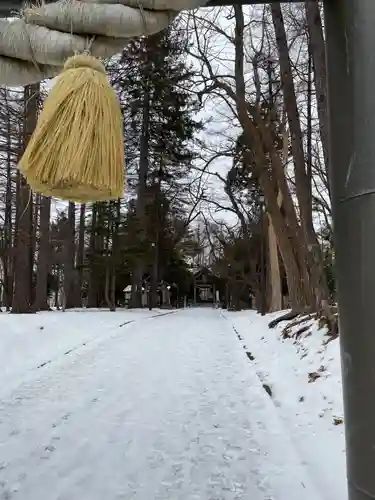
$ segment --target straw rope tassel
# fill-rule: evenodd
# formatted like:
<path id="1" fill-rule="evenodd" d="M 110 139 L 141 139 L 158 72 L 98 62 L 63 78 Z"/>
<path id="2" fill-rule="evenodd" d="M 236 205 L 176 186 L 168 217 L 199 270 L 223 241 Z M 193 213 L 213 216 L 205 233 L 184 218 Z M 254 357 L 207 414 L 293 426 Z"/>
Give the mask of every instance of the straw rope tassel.
<path id="1" fill-rule="evenodd" d="M 77 55 L 68 59 L 61 73 L 46 100 L 35 130 L 18 166 L 27 179 L 32 189 L 45 195 L 78 202 L 101 201 L 122 197 L 124 188 L 124 157 L 123 120 L 118 100 L 114 90 L 110 86 L 103 64 L 97 59 L 89 55 Z"/>

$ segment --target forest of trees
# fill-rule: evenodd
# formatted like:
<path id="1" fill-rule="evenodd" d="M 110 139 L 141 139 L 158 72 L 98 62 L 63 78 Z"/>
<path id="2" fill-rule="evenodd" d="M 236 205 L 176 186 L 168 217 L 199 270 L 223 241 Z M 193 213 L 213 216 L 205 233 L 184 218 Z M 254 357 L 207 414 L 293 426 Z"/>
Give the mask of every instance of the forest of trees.
<path id="1" fill-rule="evenodd" d="M 193 48 L 189 53 L 199 69 L 200 98 L 205 100 L 207 109 L 215 109 L 221 125 L 211 124 L 215 132 L 208 134 L 201 170 L 211 172 L 227 196 L 220 199 L 206 196 L 207 205 L 214 205 L 214 217 L 206 217 L 207 234 L 218 268 L 241 286 L 246 284 L 265 296 L 266 310 L 275 311 L 289 305 L 295 311 L 322 312 L 329 321 L 334 321 L 335 282 L 333 274 L 333 260 L 331 210 L 328 177 L 328 152 L 325 47 L 322 15 L 318 2 L 309 2 L 281 7 L 279 2 L 270 5 L 224 8 L 222 12 L 202 10 L 190 16 L 188 25 L 195 35 Z M 223 222 L 220 215 L 230 210 L 233 214 L 237 226 Z M 224 158 L 227 169 L 221 168 Z"/>
<path id="2" fill-rule="evenodd" d="M 237 307 L 244 305 L 241 301 L 252 289 L 258 306 L 269 312 L 291 307 L 295 311 L 322 312 L 329 322 L 333 320 L 335 297 L 334 260 L 328 168 L 329 164 L 327 120 L 325 49 L 322 17 L 318 2 L 309 2 L 282 7 L 275 1 L 271 5 L 201 9 L 183 14 L 163 33 L 130 42 L 122 53 L 106 62 L 110 80 L 119 96 L 124 118 L 127 183 L 123 200 L 82 205 L 58 202 L 32 192 L 17 169 L 17 163 L 33 130 L 44 97 L 45 86 L 34 85 L 21 89 L 0 89 L 0 219 L 1 306 L 15 314 L 47 310 L 53 305 L 65 309 L 82 306 L 115 308 L 123 299 L 125 287 L 131 285 L 131 307 L 140 307 L 143 286 L 147 283 L 151 308 L 157 304 L 156 292 L 160 281 L 178 283 L 181 295 L 189 292 L 195 262 L 206 266 L 228 283 Z"/>

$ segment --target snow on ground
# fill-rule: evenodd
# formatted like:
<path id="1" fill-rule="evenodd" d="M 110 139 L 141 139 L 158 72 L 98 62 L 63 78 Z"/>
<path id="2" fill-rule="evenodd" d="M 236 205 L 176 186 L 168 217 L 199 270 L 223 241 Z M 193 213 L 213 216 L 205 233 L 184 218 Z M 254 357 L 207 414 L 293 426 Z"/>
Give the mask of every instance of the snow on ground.
<path id="1" fill-rule="evenodd" d="M 272 393 L 271 400 L 285 427 L 302 462 L 308 471 L 322 498 L 326 500 L 336 500 L 340 498 L 347 498 L 345 463 L 345 450 L 339 340 L 335 339 L 327 343 L 328 337 L 324 328 L 319 329 L 317 322 L 309 319 L 291 329 L 289 333 L 292 338 L 283 339 L 282 331 L 289 323 L 283 322 L 273 329 L 268 328 L 269 321 L 283 314 L 278 313 L 262 317 L 253 310 L 236 313 L 223 313 L 236 330 L 239 340 L 265 389 Z M 303 329 L 297 339 L 295 336 L 301 328 Z"/>
<path id="2" fill-rule="evenodd" d="M 0 314 L 0 394 L 18 385 L 24 376 L 28 377 L 30 371 L 35 371 L 56 360 L 86 345 L 109 335 L 130 321 L 157 315 L 163 313 L 158 310 L 153 311 L 143 310 L 119 310 L 114 313 L 104 310 L 94 310 L 71 310 L 63 313 L 58 311 L 27 315 L 12 315 L 5 313 Z"/>
<path id="3" fill-rule="evenodd" d="M 330 497 L 319 494 L 277 409 L 265 391 L 254 367 L 249 361 L 231 325 L 216 309 L 191 309 L 150 318 L 150 312 L 57 312 L 26 316 L 0 314 L 0 499 L 5 500 L 248 500 L 324 500 Z"/>

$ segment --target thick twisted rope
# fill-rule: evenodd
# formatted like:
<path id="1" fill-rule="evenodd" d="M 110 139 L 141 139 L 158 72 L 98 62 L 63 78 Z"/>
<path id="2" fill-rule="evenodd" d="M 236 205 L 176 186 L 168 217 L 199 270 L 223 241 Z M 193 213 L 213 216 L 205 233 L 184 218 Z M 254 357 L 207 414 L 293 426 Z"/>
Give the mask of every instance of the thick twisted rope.
<path id="1" fill-rule="evenodd" d="M 55 3 L 45 4 L 38 7 L 28 7 L 23 10 L 21 18 L 11 21 L 0 19 L 0 84 L 10 86 L 21 86 L 37 82 L 57 75 L 67 58 L 75 54 L 85 52 L 90 46 L 90 53 L 96 57 L 108 57 L 120 52 L 128 40 L 135 37 L 151 35 L 160 31 L 168 26 L 180 11 L 195 8 L 205 4 L 207 0 L 61 0 Z"/>

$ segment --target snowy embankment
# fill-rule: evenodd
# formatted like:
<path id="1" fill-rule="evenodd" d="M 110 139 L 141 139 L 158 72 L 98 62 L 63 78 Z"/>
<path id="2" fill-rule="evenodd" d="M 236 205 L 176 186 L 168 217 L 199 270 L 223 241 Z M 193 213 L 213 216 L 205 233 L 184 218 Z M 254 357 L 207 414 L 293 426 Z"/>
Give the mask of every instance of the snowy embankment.
<path id="1" fill-rule="evenodd" d="M 119 310 L 114 313 L 104 310 L 84 310 L 80 309 L 63 312 L 43 312 L 31 315 L 13 315 L 5 313 L 0 314 L 0 333 L 1 337 L 0 350 L 1 379 L 0 396 L 10 391 L 39 370 L 50 363 L 60 360 L 76 351 L 110 336 L 112 329 L 115 333 L 118 328 L 137 320 L 159 315 L 162 311 L 134 310 Z"/>
<path id="2" fill-rule="evenodd" d="M 307 318 L 302 322 L 282 322 L 272 330 L 267 326 L 271 320 L 280 317 L 280 312 L 262 317 L 251 310 L 238 313 L 224 313 L 225 317 L 231 322 L 264 388 L 270 396 L 286 432 L 290 437 L 299 456 L 317 490 L 321 492 L 322 498 L 333 500 L 346 497 L 345 460 L 345 449 L 339 343 L 338 339 L 331 339 L 324 328 L 319 328 L 317 321 Z"/>

